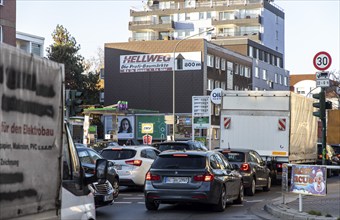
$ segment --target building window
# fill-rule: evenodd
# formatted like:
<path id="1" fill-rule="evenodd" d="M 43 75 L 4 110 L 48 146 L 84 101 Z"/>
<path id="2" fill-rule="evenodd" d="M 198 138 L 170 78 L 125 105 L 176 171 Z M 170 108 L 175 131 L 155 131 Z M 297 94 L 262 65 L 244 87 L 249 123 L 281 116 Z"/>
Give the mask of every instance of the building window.
<path id="1" fill-rule="evenodd" d="M 263 69 L 262 72 L 262 78 L 263 80 L 267 80 L 267 70 Z"/>
<path id="2" fill-rule="evenodd" d="M 254 87 L 255 92 L 256 91 L 259 91 L 259 87 Z"/>
<path id="3" fill-rule="evenodd" d="M 285 75 L 284 80 L 284 86 L 288 86 L 288 79 Z"/>
<path id="4" fill-rule="evenodd" d="M 278 83 L 278 75 L 279 74 L 275 73 L 274 78 L 274 82 L 277 83 Z"/>
<path id="5" fill-rule="evenodd" d="M 207 56 L 207 66 L 212 67 L 214 67 L 214 56 L 209 54 Z"/>
<path id="6" fill-rule="evenodd" d="M 220 82 L 216 80 L 215 83 L 214 89 L 215 88 L 220 88 Z"/>
<path id="7" fill-rule="evenodd" d="M 0 5 L 1 5 L 5 4 L 2 2 L 5 0 L 0 0 Z"/>
<path id="8" fill-rule="evenodd" d="M 253 57 L 253 47 L 251 46 L 249 46 L 248 56 L 251 57 Z"/>
<path id="9" fill-rule="evenodd" d="M 238 91 L 239 90 L 239 86 L 237 85 L 235 85 L 234 88 L 235 91 Z"/>
<path id="10" fill-rule="evenodd" d="M 228 61 L 227 64 L 227 73 L 228 75 L 232 75 L 233 73 L 233 63 Z"/>
<path id="11" fill-rule="evenodd" d="M 185 13 L 185 20 L 190 20 L 190 13 Z"/>
<path id="12" fill-rule="evenodd" d="M 215 64 L 216 69 L 220 69 L 220 57 L 217 57 L 216 55 Z"/>
<path id="13" fill-rule="evenodd" d="M 240 68 L 240 76 L 244 76 L 245 68 L 243 65 L 240 65 L 239 70 Z"/>
<path id="14" fill-rule="evenodd" d="M 246 67 L 244 68 L 245 74 L 244 72 L 245 77 L 250 78 L 250 68 Z"/>
<path id="15" fill-rule="evenodd" d="M 210 79 L 208 79 L 208 86 L 207 90 L 212 91 L 213 89 L 214 84 L 214 80 Z"/>
<path id="16" fill-rule="evenodd" d="M 31 48 L 32 51 L 31 52 L 36 55 L 41 56 L 42 56 L 41 51 L 41 45 L 34 43 L 31 44 L 32 50 Z"/>
<path id="17" fill-rule="evenodd" d="M 239 72 L 239 65 L 235 63 L 234 72 L 234 74 L 237 74 L 238 76 Z"/>
<path id="18" fill-rule="evenodd" d="M 274 32 L 276 33 L 276 40 L 278 40 L 279 36 L 278 31 Z"/>
<path id="19" fill-rule="evenodd" d="M 256 72 L 254 73 L 256 78 L 259 78 L 259 68 L 257 67 L 256 66 L 254 71 Z"/>
<path id="20" fill-rule="evenodd" d="M 221 70 L 225 70 L 226 68 L 226 60 L 222 58 L 221 61 Z"/>
<path id="21" fill-rule="evenodd" d="M 207 12 L 207 19 L 211 19 L 211 12 Z"/>
<path id="22" fill-rule="evenodd" d="M 203 15 L 206 13 L 202 12 L 199 12 L 199 19 L 202 20 L 203 20 L 205 16 Z"/>
<path id="23" fill-rule="evenodd" d="M 225 82 L 221 82 L 221 89 L 225 90 L 226 88 L 226 83 Z"/>
<path id="24" fill-rule="evenodd" d="M 281 86 L 283 82 L 282 81 L 282 75 L 279 75 L 279 83 Z"/>

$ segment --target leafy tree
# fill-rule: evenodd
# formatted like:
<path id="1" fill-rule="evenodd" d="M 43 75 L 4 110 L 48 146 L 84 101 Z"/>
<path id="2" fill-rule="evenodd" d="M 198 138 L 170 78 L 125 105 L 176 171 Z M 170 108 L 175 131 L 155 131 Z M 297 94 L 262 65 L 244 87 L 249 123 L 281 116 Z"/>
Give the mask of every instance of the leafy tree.
<path id="1" fill-rule="evenodd" d="M 80 45 L 78 45 L 74 37 L 72 37 L 70 33 L 62 25 L 58 25 L 52 34 L 52 36 L 54 43 L 50 45 L 47 49 L 47 56 L 49 59 L 65 65 L 65 89 L 78 90 L 83 90 L 83 86 L 84 77 L 82 74 L 84 71 L 84 66 L 83 64 L 84 58 L 80 55 L 78 53 L 80 49 Z"/>

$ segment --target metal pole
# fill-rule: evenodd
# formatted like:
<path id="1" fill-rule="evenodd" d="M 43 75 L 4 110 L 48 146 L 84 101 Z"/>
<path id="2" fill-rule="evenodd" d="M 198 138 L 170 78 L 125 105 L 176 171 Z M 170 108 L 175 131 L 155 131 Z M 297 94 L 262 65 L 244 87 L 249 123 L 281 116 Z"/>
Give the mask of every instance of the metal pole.
<path id="1" fill-rule="evenodd" d="M 325 96 L 325 88 L 322 87 L 321 90 L 320 107 L 320 111 L 322 118 L 321 116 L 322 126 L 322 165 L 326 165 L 325 155 L 326 151 L 326 118 L 325 101 L 326 101 Z"/>
<path id="2" fill-rule="evenodd" d="M 173 127 L 172 140 L 175 141 L 175 108 L 175 78 L 176 60 L 175 53 L 177 48 L 179 44 L 185 40 L 186 40 L 193 37 L 201 34 L 207 32 L 215 30 L 213 29 L 215 28 L 211 28 L 207 30 L 187 37 L 182 39 L 176 43 L 176 44 L 173 51 Z"/>
<path id="3" fill-rule="evenodd" d="M 302 212 L 303 207 L 302 200 L 302 195 L 300 192 L 299 197 L 299 212 Z"/>

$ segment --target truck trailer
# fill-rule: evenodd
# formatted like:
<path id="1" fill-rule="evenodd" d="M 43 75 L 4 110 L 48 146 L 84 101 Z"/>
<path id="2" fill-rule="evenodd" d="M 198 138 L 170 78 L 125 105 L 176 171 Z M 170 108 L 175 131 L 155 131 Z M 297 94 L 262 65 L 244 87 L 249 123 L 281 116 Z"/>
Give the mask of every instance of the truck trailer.
<path id="1" fill-rule="evenodd" d="M 64 65 L 30 54 L 9 45 L 0 44 L 0 174 L 1 178 L 0 185 L 0 219 L 84 219 L 88 220 L 96 218 L 94 198 L 88 185 L 96 181 L 106 181 L 107 161 L 103 159 L 97 160 L 96 176 L 86 176 L 82 166 L 66 122 L 64 120 L 65 86 L 64 77 Z"/>
<path id="2" fill-rule="evenodd" d="M 221 119 L 220 148 L 246 148 L 256 150 L 269 164 L 273 174 L 272 179 L 281 179 L 282 163 L 308 163 L 312 164 L 316 162 L 317 154 L 316 144 L 317 142 L 317 118 L 313 116 L 313 100 L 309 98 L 287 91 L 222 91 L 221 113 L 220 117 Z"/>

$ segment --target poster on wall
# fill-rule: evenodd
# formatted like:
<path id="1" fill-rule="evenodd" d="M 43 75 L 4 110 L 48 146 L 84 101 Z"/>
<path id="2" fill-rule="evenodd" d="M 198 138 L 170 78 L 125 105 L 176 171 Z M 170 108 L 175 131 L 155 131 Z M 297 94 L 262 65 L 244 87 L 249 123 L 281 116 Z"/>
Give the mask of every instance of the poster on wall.
<path id="1" fill-rule="evenodd" d="M 133 139 L 134 137 L 134 116 L 118 116 L 118 139 Z"/>
<path id="2" fill-rule="evenodd" d="M 174 54 L 172 53 L 143 54 L 139 54 L 121 55 L 120 58 L 120 73 L 145 72 L 154 72 L 173 71 L 174 65 L 174 56 L 177 60 L 181 59 L 181 68 L 176 66 L 176 71 L 181 70 L 181 71 L 194 70 L 199 70 L 202 68 L 201 59 L 201 54 L 200 50 L 195 52 L 178 52 Z"/>
<path id="3" fill-rule="evenodd" d="M 327 184 L 326 183 L 326 177 L 327 177 L 326 173 L 327 169 L 326 166 L 308 165 L 293 165 L 292 168 L 291 185 L 291 189 L 290 191 L 294 193 L 301 194 L 320 196 L 325 196 L 327 191 L 326 188 Z"/>

